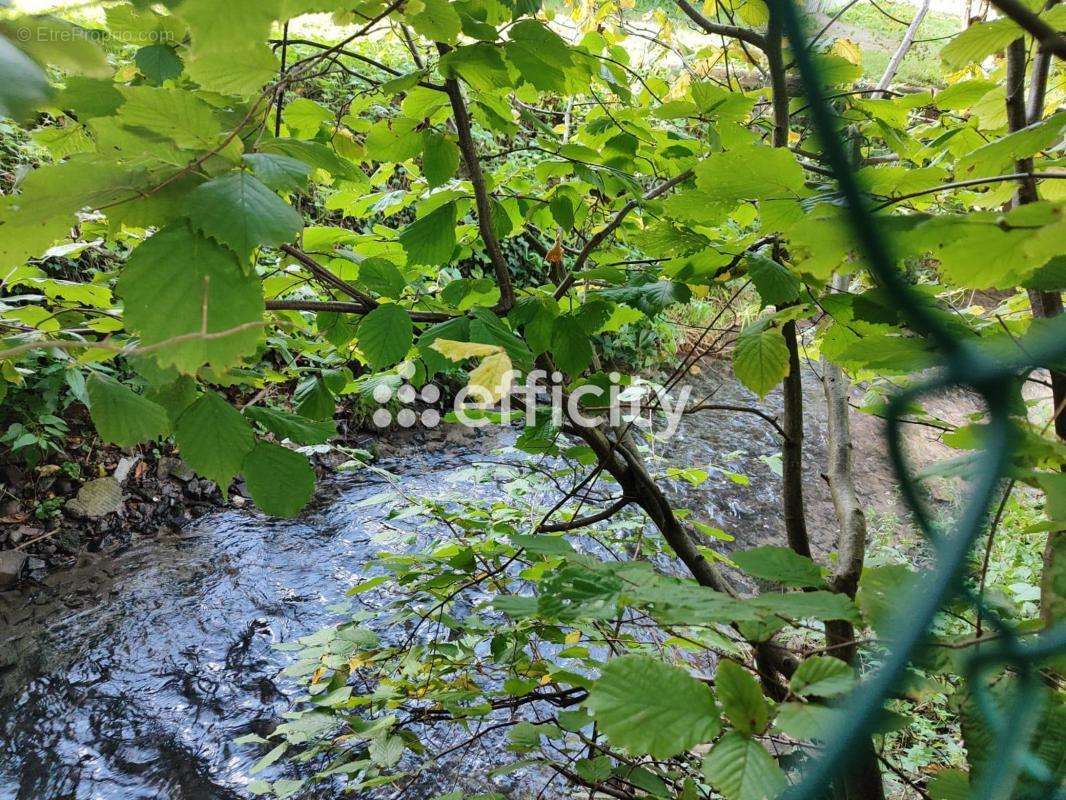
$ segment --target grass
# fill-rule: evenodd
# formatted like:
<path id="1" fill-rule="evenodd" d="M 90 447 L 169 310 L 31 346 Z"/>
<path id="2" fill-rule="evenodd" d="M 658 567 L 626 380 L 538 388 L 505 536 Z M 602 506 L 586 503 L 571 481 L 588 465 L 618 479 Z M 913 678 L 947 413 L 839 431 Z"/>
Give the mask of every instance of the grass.
<path id="1" fill-rule="evenodd" d="M 916 6 L 903 2 L 886 2 L 866 0 L 850 7 L 826 35 L 836 38 L 850 38 L 858 42 L 862 48 L 864 73 L 868 79 L 878 80 L 904 34 L 906 27 L 916 14 Z M 915 43 L 908 53 L 897 75 L 896 81 L 924 85 L 942 83 L 943 79 L 939 53 L 949 37 L 961 31 L 963 20 L 954 16 L 930 10 L 920 25 Z M 824 13 L 831 18 L 843 5 L 839 4 Z"/>

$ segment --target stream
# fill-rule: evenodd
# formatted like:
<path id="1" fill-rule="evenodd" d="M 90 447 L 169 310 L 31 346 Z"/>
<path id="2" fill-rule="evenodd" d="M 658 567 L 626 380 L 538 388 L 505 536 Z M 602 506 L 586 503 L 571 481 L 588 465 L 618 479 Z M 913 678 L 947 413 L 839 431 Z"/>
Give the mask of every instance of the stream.
<path id="1" fill-rule="evenodd" d="M 366 470 L 331 479 L 314 505 L 295 520 L 269 520 L 251 509 L 229 509 L 203 517 L 179 533 L 136 540 L 122 551 L 84 555 L 78 566 L 16 593 L 0 594 L 0 800 L 232 800 L 248 798 L 249 769 L 260 754 L 254 747 L 234 745 L 232 739 L 250 732 L 265 732 L 289 706 L 296 687 L 277 677 L 291 657 L 272 646 L 298 638 L 337 620 L 332 609 L 381 548 L 379 522 L 387 507 L 370 502 L 389 485 L 378 472 Z M 771 466 L 779 447 L 772 430 L 754 415 L 737 413 L 703 413 L 686 418 L 672 441 L 663 445 L 673 464 L 709 470 L 711 476 L 698 488 L 674 480 L 670 489 L 699 518 L 724 529 L 747 546 L 780 539 L 777 480 Z M 506 450 L 514 435 L 507 429 L 464 435 L 442 430 L 426 432 L 418 442 L 389 448 L 377 465 L 393 473 L 406 493 L 438 497 L 452 493 L 470 496 L 469 464 Z M 754 399 L 725 372 L 699 376 L 695 400 L 717 385 L 716 402 L 749 403 Z M 809 432 L 812 494 L 823 491 L 816 473 L 823 459 L 820 432 Z M 820 402 L 820 386 L 808 380 L 809 402 Z M 719 469 L 749 476 L 748 485 Z M 813 513 L 826 504 L 816 498 Z"/>

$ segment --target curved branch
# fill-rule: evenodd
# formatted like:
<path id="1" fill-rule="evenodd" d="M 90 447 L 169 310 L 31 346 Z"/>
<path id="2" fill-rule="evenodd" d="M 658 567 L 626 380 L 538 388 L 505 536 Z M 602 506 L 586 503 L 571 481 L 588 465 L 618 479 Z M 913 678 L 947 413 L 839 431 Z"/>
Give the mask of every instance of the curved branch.
<path id="1" fill-rule="evenodd" d="M 1061 59 L 1066 60 L 1066 39 L 1038 15 L 1030 10 L 1018 0 L 990 0 L 1005 16 L 1011 19 L 1040 43 L 1041 47 L 1057 56 Z"/>
<path id="2" fill-rule="evenodd" d="M 268 300 L 265 304 L 266 309 L 272 311 L 300 311 L 346 313 L 363 316 L 373 310 L 359 303 L 340 301 L 290 300 Z M 409 315 L 414 322 L 441 322 L 454 318 L 450 315 L 433 312 L 408 311 Z"/>
<path id="3" fill-rule="evenodd" d="M 472 134 L 472 122 L 457 79 L 452 77 L 445 79 L 444 89 L 449 98 L 458 135 L 459 146 L 472 186 L 476 204 L 478 228 L 490 260 L 493 265 L 501 295 L 497 310 L 505 314 L 513 307 L 515 298 L 507 263 L 492 225 L 491 199 L 487 188 Z M 446 45 L 438 43 L 437 48 L 443 55 L 451 49 Z"/>
<path id="4" fill-rule="evenodd" d="M 710 20 L 698 11 L 686 0 L 675 0 L 676 4 L 691 21 L 708 34 L 723 36 L 745 42 L 765 51 L 766 40 L 763 35 L 753 30 L 737 26 L 721 24 Z"/>
<path id="5" fill-rule="evenodd" d="M 630 498 L 622 497 L 607 508 L 599 512 L 582 517 L 575 518 L 567 522 L 553 523 L 542 523 L 537 529 L 537 533 L 558 532 L 569 531 L 588 526 L 608 519 L 631 503 Z"/>
<path id="6" fill-rule="evenodd" d="M 1066 172 L 1019 172 L 1006 175 L 969 179 L 941 185 L 927 189 L 906 194 L 890 199 L 872 208 L 873 211 L 878 211 L 900 202 L 917 197 L 938 192 L 984 184 L 1018 180 L 1026 178 L 1041 179 L 1066 179 Z"/>
<path id="7" fill-rule="evenodd" d="M 637 199 L 628 201 L 602 229 L 592 236 L 579 253 L 570 272 L 559 285 L 554 295 L 556 299 L 562 298 L 573 284 L 575 280 L 575 274 L 581 270 L 596 248 L 600 246 L 621 224 L 627 215 L 637 208 L 641 203 L 649 201 L 658 197 L 692 177 L 694 173 L 693 169 L 688 169 L 650 190 Z"/>

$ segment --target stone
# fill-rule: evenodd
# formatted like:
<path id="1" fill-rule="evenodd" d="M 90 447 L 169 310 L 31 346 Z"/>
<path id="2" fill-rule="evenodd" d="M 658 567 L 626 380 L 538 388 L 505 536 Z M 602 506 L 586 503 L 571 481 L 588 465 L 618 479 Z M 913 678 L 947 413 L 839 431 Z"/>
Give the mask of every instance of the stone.
<path id="1" fill-rule="evenodd" d="M 184 482 L 192 480 L 195 476 L 194 472 L 188 467 L 182 459 L 171 457 L 161 457 L 157 463 L 157 476 L 160 480 L 164 480 L 169 477 L 173 477 Z"/>
<path id="2" fill-rule="evenodd" d="M 20 525 L 9 532 L 8 537 L 12 546 L 20 544 L 23 540 L 35 538 L 42 533 L 41 529 L 23 525 Z"/>
<path id="3" fill-rule="evenodd" d="M 24 553 L 14 550 L 0 551 L 0 590 L 5 589 L 15 584 L 19 579 L 26 564 L 28 557 Z"/>
<path id="4" fill-rule="evenodd" d="M 132 457 L 122 457 L 120 460 L 113 473 L 114 479 L 120 484 L 124 483 L 135 465 L 142 459 L 139 454 Z"/>
<path id="5" fill-rule="evenodd" d="M 123 501 L 121 486 L 115 478 L 109 476 L 88 482 L 81 487 L 76 496 L 66 503 L 66 509 L 75 516 L 96 519 L 121 511 Z"/>

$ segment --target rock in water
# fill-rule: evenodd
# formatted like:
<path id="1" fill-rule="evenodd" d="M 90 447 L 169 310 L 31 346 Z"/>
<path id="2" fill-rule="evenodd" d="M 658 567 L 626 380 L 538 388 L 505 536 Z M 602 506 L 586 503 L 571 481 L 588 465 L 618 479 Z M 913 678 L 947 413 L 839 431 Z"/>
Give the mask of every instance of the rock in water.
<path id="1" fill-rule="evenodd" d="M 91 518 L 99 518 L 119 511 L 122 507 L 122 493 L 120 483 L 112 477 L 104 477 L 86 483 L 81 487 L 76 496 L 67 502 L 66 509 L 75 516 Z"/>
<path id="2" fill-rule="evenodd" d="M 8 550 L 4 551 L 0 551 L 0 590 L 6 589 L 18 581 L 27 560 L 26 554 L 16 550 Z"/>

